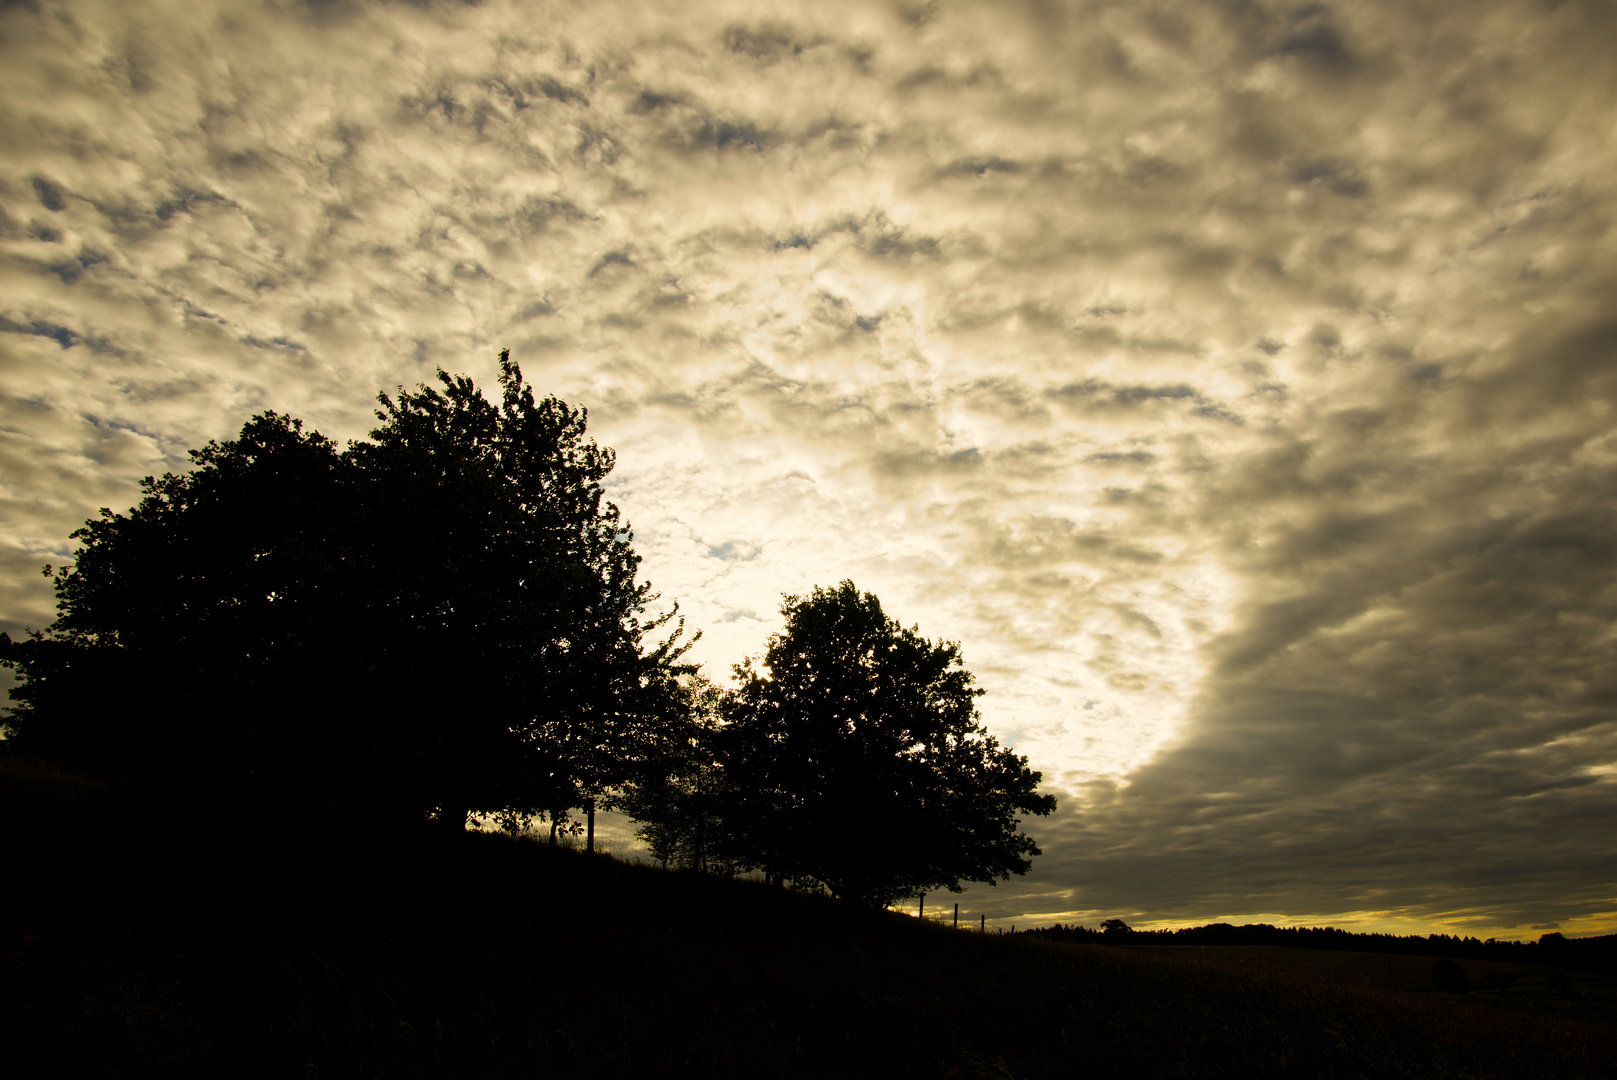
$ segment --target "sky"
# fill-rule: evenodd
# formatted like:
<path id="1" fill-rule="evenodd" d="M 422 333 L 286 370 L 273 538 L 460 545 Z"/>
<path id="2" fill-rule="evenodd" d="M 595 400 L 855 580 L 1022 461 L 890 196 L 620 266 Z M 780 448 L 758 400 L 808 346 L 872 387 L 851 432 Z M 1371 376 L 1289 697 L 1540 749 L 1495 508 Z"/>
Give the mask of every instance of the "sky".
<path id="1" fill-rule="evenodd" d="M 270 408 L 342 441 L 365 436 L 377 392 L 430 380 L 439 366 L 491 386 L 502 347 L 539 389 L 588 408 L 591 435 L 618 452 L 609 494 L 633 524 L 644 576 L 705 635 L 692 655 L 719 681 L 781 627 L 780 597 L 851 578 L 905 625 L 960 644 L 989 730 L 1040 769 L 1061 810 L 1026 826 L 1044 851 L 1029 876 L 959 896 L 963 911 L 1001 921 L 1180 925 L 1226 920 L 1525 938 L 1617 932 L 1617 581 L 1617 11 L 1599 0 L 1017 2 L 732 3 L 8 0 L 0 20 L 0 630 L 44 626 L 54 603 L 40 565 L 71 560 L 70 532 L 101 507 L 128 508 L 142 476 L 186 467 L 186 453 Z"/>

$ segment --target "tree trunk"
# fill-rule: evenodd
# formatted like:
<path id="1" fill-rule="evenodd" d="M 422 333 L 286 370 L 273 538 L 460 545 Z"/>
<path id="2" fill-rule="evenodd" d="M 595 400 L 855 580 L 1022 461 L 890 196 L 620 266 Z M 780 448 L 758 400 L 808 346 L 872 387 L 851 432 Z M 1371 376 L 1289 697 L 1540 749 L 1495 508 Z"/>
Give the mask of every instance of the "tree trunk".
<path id="1" fill-rule="evenodd" d="M 593 797 L 586 802 L 587 818 L 587 835 L 586 850 L 589 854 L 594 852 L 595 812 L 595 801 Z"/>

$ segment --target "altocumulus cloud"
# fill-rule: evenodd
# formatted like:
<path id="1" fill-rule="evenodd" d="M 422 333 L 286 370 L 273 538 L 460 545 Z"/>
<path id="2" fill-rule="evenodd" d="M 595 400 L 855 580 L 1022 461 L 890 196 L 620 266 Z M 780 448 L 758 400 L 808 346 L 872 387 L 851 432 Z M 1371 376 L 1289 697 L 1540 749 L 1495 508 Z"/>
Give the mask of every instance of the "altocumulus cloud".
<path id="1" fill-rule="evenodd" d="M 435 364 L 487 378 L 503 345 L 541 386 L 589 406 L 593 432 L 620 452 L 613 494 L 634 521 L 649 577 L 707 633 L 703 656 L 720 673 L 774 628 L 779 595 L 850 576 L 928 634 L 957 638 L 986 687 L 985 719 L 1066 794 L 1034 876 L 967 899 L 993 915 L 1199 919 L 1246 913 L 1488 928 L 1612 929 L 1617 867 L 1608 839 L 1617 769 L 1611 653 L 1617 322 L 1612 321 L 1616 26 L 1604 4 L 991 3 L 752 5 L 40 2 L 0 10 L 0 456 L 0 617 L 10 631 L 50 619 L 39 563 L 68 557 L 67 533 L 100 505 L 128 506 L 138 480 L 266 407 L 293 412 L 338 439 L 362 435 L 375 391 L 428 378 Z"/>

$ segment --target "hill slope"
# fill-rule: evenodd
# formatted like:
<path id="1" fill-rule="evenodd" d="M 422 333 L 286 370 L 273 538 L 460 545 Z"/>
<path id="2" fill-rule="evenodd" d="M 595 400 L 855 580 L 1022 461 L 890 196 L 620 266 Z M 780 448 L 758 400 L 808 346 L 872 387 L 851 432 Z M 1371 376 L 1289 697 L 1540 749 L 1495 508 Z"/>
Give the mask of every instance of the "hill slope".
<path id="1" fill-rule="evenodd" d="M 893 1077 L 1606 1077 L 1617 1054 L 1617 1031 L 1605 1025 L 1479 1010 L 1464 1001 L 1354 988 L 1269 972 L 1221 969 L 1186 956 L 950 931 L 898 915 L 863 912 L 756 884 L 665 872 L 496 836 L 367 838 L 356 830 L 298 842 L 248 836 L 123 814 L 116 832 L 91 792 L 83 818 L 61 804 L 44 814 L 11 808 L 0 1056 L 47 1063 L 38 1076 Z"/>

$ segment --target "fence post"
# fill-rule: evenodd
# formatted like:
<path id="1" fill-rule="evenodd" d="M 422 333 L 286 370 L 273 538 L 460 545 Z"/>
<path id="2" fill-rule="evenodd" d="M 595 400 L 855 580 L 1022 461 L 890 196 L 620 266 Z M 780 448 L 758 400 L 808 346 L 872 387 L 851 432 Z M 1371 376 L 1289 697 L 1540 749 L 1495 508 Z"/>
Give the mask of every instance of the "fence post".
<path id="1" fill-rule="evenodd" d="M 957 901 L 954 905 L 953 916 L 953 922 L 952 929 L 958 930 L 959 907 Z"/>
<path id="2" fill-rule="evenodd" d="M 924 911 L 925 895 L 924 893 L 920 895 L 919 904 L 919 918 L 924 920 Z"/>
<path id="3" fill-rule="evenodd" d="M 587 845 L 586 849 L 588 853 L 594 853 L 595 801 L 593 797 L 587 801 Z"/>
<path id="4" fill-rule="evenodd" d="M 984 914 L 980 916 L 980 933 L 986 934 L 986 915 Z"/>

